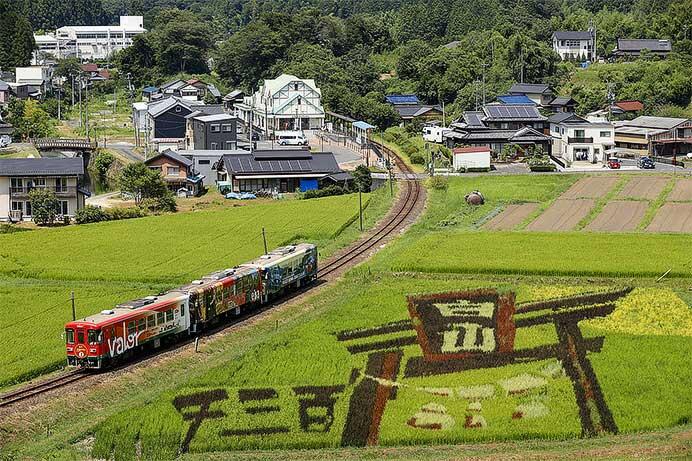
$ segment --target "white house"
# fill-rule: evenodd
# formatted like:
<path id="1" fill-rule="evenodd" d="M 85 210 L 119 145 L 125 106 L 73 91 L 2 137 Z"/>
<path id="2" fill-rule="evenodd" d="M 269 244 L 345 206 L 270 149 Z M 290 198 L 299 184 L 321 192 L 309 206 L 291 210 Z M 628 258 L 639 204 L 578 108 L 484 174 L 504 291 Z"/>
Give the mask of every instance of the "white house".
<path id="1" fill-rule="evenodd" d="M 591 31 L 555 31 L 552 36 L 552 44 L 553 48 L 560 56 L 562 60 L 569 59 L 587 60 L 592 61 L 595 59 L 595 34 Z"/>
<path id="2" fill-rule="evenodd" d="M 34 63 L 42 60 L 42 55 L 49 55 L 58 59 L 75 56 L 84 61 L 107 59 L 115 52 L 131 46 L 133 38 L 138 35 L 145 33 L 142 16 L 121 16 L 119 26 L 65 26 L 57 29 L 54 35 L 35 35 L 35 40 L 37 44 L 37 50 L 34 55 Z"/>
<path id="3" fill-rule="evenodd" d="M 491 152 L 491 148 L 486 146 L 473 146 L 471 147 L 461 147 L 453 149 L 453 167 L 455 171 L 464 170 L 490 170 Z"/>
<path id="4" fill-rule="evenodd" d="M 320 129 L 324 123 L 325 113 L 321 101 L 321 91 L 316 85 L 314 79 L 301 79 L 295 76 L 287 74 L 283 74 L 275 79 L 265 80 L 257 92 L 244 98 L 243 103 L 234 104 L 246 126 L 252 125 L 256 131 L 260 132 L 270 138 L 275 131 L 286 130 L 300 130 L 307 131 Z"/>
<path id="5" fill-rule="evenodd" d="M 572 113 L 558 113 L 549 117 L 550 127 L 550 133 L 553 138 L 553 155 L 561 157 L 570 163 L 577 161 L 584 161 L 592 163 L 605 163 L 608 158 L 608 150 L 614 147 L 614 125 L 605 119 L 585 119 Z"/>

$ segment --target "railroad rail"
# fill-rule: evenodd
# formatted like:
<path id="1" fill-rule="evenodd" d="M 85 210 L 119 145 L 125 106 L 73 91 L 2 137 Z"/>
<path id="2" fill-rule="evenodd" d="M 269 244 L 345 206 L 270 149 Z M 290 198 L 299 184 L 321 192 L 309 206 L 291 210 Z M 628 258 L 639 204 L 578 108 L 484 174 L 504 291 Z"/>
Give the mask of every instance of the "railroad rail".
<path id="1" fill-rule="evenodd" d="M 413 213 L 422 196 L 422 187 L 410 168 L 393 152 L 385 146 L 378 144 L 378 148 L 390 154 L 395 160 L 396 167 L 403 173 L 406 178 L 403 182 L 405 186 L 404 197 L 398 203 L 395 209 L 389 213 L 388 218 L 383 222 L 368 236 L 350 246 L 345 254 L 327 261 L 323 267 L 318 270 L 318 280 L 324 280 L 326 276 L 351 265 L 357 258 L 361 257 L 377 245 L 384 239 L 400 229 L 400 227 Z M 59 388 L 95 375 L 84 370 L 72 370 L 45 381 L 25 386 L 15 391 L 0 396 L 0 408 L 6 407 L 19 402 Z M 243 326 L 259 314 L 308 291 L 309 286 L 266 305 L 262 308 L 239 317 L 234 322 L 217 327 L 204 333 L 205 338 L 228 328 L 237 328 Z M 174 350 L 194 342 L 196 338 L 190 338 L 161 349 L 141 356 L 136 360 L 123 364 L 107 371 L 112 372 L 125 368 L 157 355 Z"/>

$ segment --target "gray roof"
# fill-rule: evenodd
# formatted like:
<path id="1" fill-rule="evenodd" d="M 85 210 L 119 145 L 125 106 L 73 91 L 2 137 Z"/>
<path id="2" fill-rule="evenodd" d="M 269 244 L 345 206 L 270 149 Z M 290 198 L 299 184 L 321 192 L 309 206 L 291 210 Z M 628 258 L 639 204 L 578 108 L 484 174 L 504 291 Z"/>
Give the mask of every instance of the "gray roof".
<path id="1" fill-rule="evenodd" d="M 672 48 L 670 40 L 664 39 L 618 39 L 617 44 L 616 51 L 640 51 L 644 49 L 648 49 L 655 52 L 670 52 Z"/>
<path id="2" fill-rule="evenodd" d="M 189 84 L 185 81 L 181 79 L 177 79 L 168 82 L 161 86 L 160 89 L 161 91 L 170 90 L 176 90 L 184 87 L 188 85 Z"/>
<path id="3" fill-rule="evenodd" d="M 553 33 L 553 37 L 559 40 L 588 40 L 592 38 L 591 32 L 587 31 L 556 31 Z"/>
<path id="4" fill-rule="evenodd" d="M 298 174 L 302 173 L 309 174 L 320 173 L 329 174 L 341 172 L 333 153 L 325 152 L 313 153 L 307 150 L 299 149 L 288 150 L 279 149 L 275 150 L 260 150 L 252 152 L 224 155 L 223 160 L 226 171 L 237 174 L 264 175 Z"/>
<path id="5" fill-rule="evenodd" d="M 0 135 L 10 135 L 13 131 L 13 127 L 12 125 L 8 123 L 4 123 L 0 121 Z"/>
<path id="6" fill-rule="evenodd" d="M 196 113 L 196 115 L 189 117 L 202 122 L 213 122 L 228 121 L 236 119 L 236 117 L 232 115 L 224 113 L 218 114 L 209 115 L 202 113 Z"/>
<path id="7" fill-rule="evenodd" d="M 550 91 L 550 86 L 547 84 L 538 84 L 520 83 L 516 83 L 507 91 L 511 94 L 528 94 L 526 93 L 532 94 L 536 93 L 538 94 L 542 94 Z"/>
<path id="8" fill-rule="evenodd" d="M 51 176 L 80 175 L 84 174 L 84 160 L 80 157 L 78 158 L 32 158 L 10 159 L 0 159 L 0 176 L 23 176 L 40 175 Z"/>
<path id="9" fill-rule="evenodd" d="M 199 111 L 207 115 L 225 114 L 224 106 L 221 104 L 214 104 L 208 105 L 200 104 L 198 105 L 196 104 L 191 106 L 192 110 Z"/>
<path id="10" fill-rule="evenodd" d="M 489 141 L 487 142 L 500 141 L 508 141 L 512 140 L 519 141 L 544 141 L 552 139 L 548 136 L 543 134 L 536 130 L 529 127 L 525 127 L 518 130 L 496 130 L 492 129 L 488 130 L 467 132 L 463 131 L 457 131 L 447 134 L 446 137 L 476 142 Z"/>
<path id="11" fill-rule="evenodd" d="M 477 127 L 481 127 L 485 126 L 482 121 L 485 114 L 481 111 L 467 111 L 463 113 L 463 118 L 468 126 Z"/>
<path id="12" fill-rule="evenodd" d="M 632 120 L 623 123 L 623 126 L 636 127 L 660 129 L 671 129 L 688 120 L 688 119 L 683 118 L 661 117 L 649 116 L 639 116 Z"/>
<path id="13" fill-rule="evenodd" d="M 499 121 L 503 120 L 512 121 L 522 121 L 545 120 L 547 118 L 540 114 L 536 106 L 532 105 L 500 104 L 489 104 L 483 107 L 483 109 L 486 116 L 483 120 L 488 121 Z"/>
<path id="14" fill-rule="evenodd" d="M 179 104 L 188 109 L 190 109 L 190 105 L 188 102 L 176 97 L 170 97 L 154 102 L 150 103 L 148 111 L 151 116 L 155 118 L 162 114 L 166 112 L 170 109 Z"/>
<path id="15" fill-rule="evenodd" d="M 1 80 L 0 81 L 0 91 L 8 91 L 10 87 L 8 83 Z"/>
<path id="16" fill-rule="evenodd" d="M 551 115 L 547 120 L 551 123 L 560 123 L 568 121 L 573 122 L 571 121 L 582 123 L 588 123 L 586 120 L 578 116 L 573 113 L 567 112 L 562 112 Z"/>
<path id="17" fill-rule="evenodd" d="M 415 117 L 423 115 L 433 110 L 437 111 L 442 112 L 441 106 L 421 105 L 395 105 L 394 108 L 399 114 L 402 118 L 407 117 Z"/>
<path id="18" fill-rule="evenodd" d="M 227 94 L 223 99 L 226 100 L 233 100 L 240 96 L 244 95 L 244 93 L 242 90 L 236 89 Z"/>
<path id="19" fill-rule="evenodd" d="M 176 152 L 169 149 L 155 156 L 150 158 L 145 161 L 145 165 L 151 163 L 152 161 L 161 157 L 166 157 L 171 159 L 187 167 L 193 166 L 193 162 L 189 159 L 180 155 Z"/>
<path id="20" fill-rule="evenodd" d="M 553 99 L 550 103 L 551 106 L 562 106 L 566 105 L 571 102 L 573 104 L 577 103 L 574 99 L 568 96 L 558 96 Z"/>
<path id="21" fill-rule="evenodd" d="M 221 94 L 219 90 L 212 84 L 207 84 L 207 89 L 214 97 L 219 98 L 221 97 Z"/>

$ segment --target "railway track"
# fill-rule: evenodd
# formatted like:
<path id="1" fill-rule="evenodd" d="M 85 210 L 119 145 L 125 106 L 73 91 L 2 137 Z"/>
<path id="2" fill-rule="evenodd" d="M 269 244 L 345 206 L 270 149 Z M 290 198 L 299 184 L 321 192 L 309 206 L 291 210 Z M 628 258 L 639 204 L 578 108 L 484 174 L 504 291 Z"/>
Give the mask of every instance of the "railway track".
<path id="1" fill-rule="evenodd" d="M 404 198 L 398 202 L 395 209 L 389 214 L 387 220 L 380 224 L 371 234 L 347 248 L 347 252 L 326 262 L 324 266 L 318 270 L 318 280 L 324 280 L 326 276 L 349 266 L 393 233 L 398 231 L 403 223 L 410 217 L 421 197 L 421 186 L 408 166 L 397 156 L 383 145 L 377 145 L 380 149 L 388 151 L 395 160 L 396 165 L 406 178 L 403 182 L 405 186 Z M 0 408 L 7 407 L 17 403 L 101 373 L 93 373 L 83 370 L 73 370 L 61 374 L 53 378 L 37 383 L 25 386 L 17 390 L 0 396 Z M 257 310 L 241 316 L 231 323 L 214 328 L 206 332 L 203 336 L 211 336 L 216 333 L 227 328 L 236 328 L 244 325 L 261 313 L 309 290 L 308 286 L 289 295 L 274 301 Z M 138 359 L 118 366 L 108 371 L 117 371 L 157 355 L 174 350 L 194 342 L 194 337 L 156 351 L 152 351 L 142 356 Z"/>

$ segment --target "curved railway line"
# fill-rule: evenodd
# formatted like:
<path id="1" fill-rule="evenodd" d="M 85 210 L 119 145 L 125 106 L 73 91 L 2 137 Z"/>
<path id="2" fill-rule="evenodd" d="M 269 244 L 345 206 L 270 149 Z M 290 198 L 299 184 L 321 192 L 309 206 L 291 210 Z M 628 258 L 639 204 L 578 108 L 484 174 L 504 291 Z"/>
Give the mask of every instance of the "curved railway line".
<path id="1" fill-rule="evenodd" d="M 421 185 L 409 167 L 392 151 L 385 146 L 375 143 L 377 148 L 387 153 L 391 158 L 395 159 L 396 166 L 405 178 L 402 182 L 405 186 L 402 197 L 388 214 L 385 219 L 364 237 L 350 245 L 340 254 L 328 259 L 318 271 L 318 280 L 324 281 L 327 276 L 358 263 L 361 258 L 367 257 L 368 252 L 377 247 L 383 240 L 397 232 L 404 227 L 424 198 Z M 8 407 L 14 404 L 93 376 L 116 371 L 150 358 L 195 342 L 195 338 L 190 338 L 184 341 L 180 341 L 167 347 L 141 355 L 138 359 L 126 363 L 101 373 L 90 373 L 83 370 L 71 370 L 46 380 L 35 383 L 31 383 L 18 389 L 0 396 L 0 408 Z M 203 336 L 210 336 L 222 330 L 229 328 L 237 328 L 246 324 L 256 316 L 261 313 L 308 291 L 309 287 L 295 291 L 288 295 L 266 305 L 262 308 L 239 317 L 234 321 L 206 331 Z"/>

